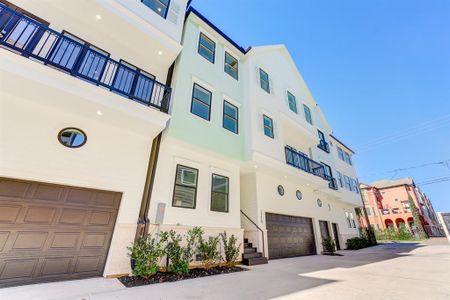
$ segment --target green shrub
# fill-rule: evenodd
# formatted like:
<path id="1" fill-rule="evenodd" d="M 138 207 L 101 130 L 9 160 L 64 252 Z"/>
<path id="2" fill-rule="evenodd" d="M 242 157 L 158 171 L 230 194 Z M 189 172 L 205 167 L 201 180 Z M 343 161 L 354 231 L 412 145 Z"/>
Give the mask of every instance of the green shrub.
<path id="1" fill-rule="evenodd" d="M 224 232 L 220 234 L 221 240 L 222 240 L 223 248 L 225 256 L 225 261 L 228 266 L 232 266 L 235 264 L 239 254 L 239 251 L 241 244 L 237 245 L 237 240 L 235 236 L 233 235 L 229 238 L 228 239 L 227 234 L 224 230 Z"/>
<path id="2" fill-rule="evenodd" d="M 158 240 L 150 235 L 141 238 L 137 241 L 132 244 L 133 245 L 127 248 L 129 252 L 128 255 L 134 262 L 133 270 L 132 271 L 133 275 L 144 278 L 148 278 L 155 274 L 155 273 L 159 271 L 159 262 L 164 252 L 163 247 L 164 239 Z"/>
<path id="3" fill-rule="evenodd" d="M 370 244 L 366 239 L 359 237 L 355 237 L 353 238 L 347 239 L 347 250 L 356 250 L 364 248 L 370 246 Z"/>
<path id="4" fill-rule="evenodd" d="M 219 251 L 218 250 L 219 236 L 215 237 L 210 237 L 206 240 L 205 241 L 201 235 L 199 238 L 197 249 L 201 257 L 202 263 L 205 268 L 208 269 L 215 265 L 220 259 Z"/>
<path id="5" fill-rule="evenodd" d="M 412 236 L 408 229 L 404 226 L 400 226 L 397 233 L 398 240 L 412 240 Z"/>
<path id="6" fill-rule="evenodd" d="M 324 250 L 324 252 L 333 253 L 335 253 L 336 249 L 336 245 L 334 239 L 330 237 L 324 237 L 322 243 Z"/>
<path id="7" fill-rule="evenodd" d="M 189 230 L 186 236 L 182 236 L 173 230 L 166 232 L 161 233 L 162 238 L 166 241 L 165 253 L 169 262 L 168 266 L 168 270 L 175 273 L 179 275 L 189 273 L 189 263 L 193 261 L 193 256 L 197 248 L 197 242 L 199 238 L 203 233 L 203 231 L 199 226 Z M 181 244 L 184 238 L 186 239 L 186 245 L 182 246 Z"/>

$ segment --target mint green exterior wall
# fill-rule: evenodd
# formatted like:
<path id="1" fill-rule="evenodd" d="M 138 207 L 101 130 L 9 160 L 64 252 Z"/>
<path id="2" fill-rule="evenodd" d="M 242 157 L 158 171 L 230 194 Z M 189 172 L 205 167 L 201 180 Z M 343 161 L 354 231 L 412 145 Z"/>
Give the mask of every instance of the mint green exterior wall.
<path id="1" fill-rule="evenodd" d="M 240 59 L 241 53 L 219 36 L 205 26 L 201 28 L 205 34 L 216 42 L 215 63 L 213 64 L 197 53 L 200 28 L 198 24 L 202 22 L 195 16 L 191 15 L 185 24 L 182 42 L 183 50 L 176 62 L 172 81 L 173 93 L 171 113 L 172 118 L 166 131 L 167 136 L 179 139 L 185 142 L 237 160 L 244 160 L 244 148 L 245 132 L 244 128 L 245 114 L 242 100 L 244 81 L 243 71 L 244 67 L 242 60 L 239 60 L 239 75 L 237 81 L 224 71 L 224 64 L 225 48 L 235 57 Z M 198 83 L 212 92 L 211 116 L 209 122 L 190 113 L 193 82 L 197 79 L 201 80 Z M 223 109 L 223 100 L 227 95 L 232 101 L 233 105 L 239 104 L 239 133 L 235 134 L 222 127 Z"/>

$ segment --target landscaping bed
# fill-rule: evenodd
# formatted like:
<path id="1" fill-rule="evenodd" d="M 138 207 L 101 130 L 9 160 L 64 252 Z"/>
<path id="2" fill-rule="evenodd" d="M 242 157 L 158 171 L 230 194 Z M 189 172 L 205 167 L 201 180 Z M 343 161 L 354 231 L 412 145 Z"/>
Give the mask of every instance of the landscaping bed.
<path id="1" fill-rule="evenodd" d="M 204 277 L 215 275 L 232 273 L 236 272 L 247 271 L 248 269 L 237 266 L 221 266 L 208 269 L 200 268 L 195 269 L 191 269 L 188 274 L 181 274 L 179 275 L 172 272 L 158 272 L 150 277 L 146 279 L 141 277 L 131 276 L 126 276 L 118 278 L 121 283 L 127 288 L 146 285 L 161 283 L 166 282 L 172 282 L 189 279 Z"/>

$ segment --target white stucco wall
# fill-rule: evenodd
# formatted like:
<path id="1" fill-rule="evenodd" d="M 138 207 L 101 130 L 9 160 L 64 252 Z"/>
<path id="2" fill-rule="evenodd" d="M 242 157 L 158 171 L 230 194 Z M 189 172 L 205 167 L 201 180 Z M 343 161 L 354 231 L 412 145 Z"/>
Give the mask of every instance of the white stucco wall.
<path id="1" fill-rule="evenodd" d="M 152 140 L 164 127 L 169 116 L 106 90 L 8 51 L 0 48 L 0 176 L 113 191 L 122 193 L 122 199 L 105 271 L 105 275 L 129 272 L 129 262 L 126 255 L 126 247 L 134 238 L 136 224 L 146 176 L 146 171 Z M 87 134 L 87 142 L 82 148 L 72 149 L 65 147 L 58 142 L 57 135 L 60 130 L 67 127 L 77 127 Z M 102 111 L 101 116 L 96 113 Z"/>

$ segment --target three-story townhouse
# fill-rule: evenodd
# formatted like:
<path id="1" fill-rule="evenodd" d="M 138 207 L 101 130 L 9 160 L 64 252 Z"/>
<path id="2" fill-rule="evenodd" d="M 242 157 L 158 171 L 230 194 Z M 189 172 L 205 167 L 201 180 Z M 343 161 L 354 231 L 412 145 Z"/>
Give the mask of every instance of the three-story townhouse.
<path id="1" fill-rule="evenodd" d="M 243 102 L 244 81 L 242 60 L 246 51 L 237 45 L 192 7 L 187 12 L 182 41 L 183 50 L 175 64 L 172 82 L 174 91 L 171 109 L 172 118 L 162 137 L 148 215 L 151 224 L 149 233 L 172 229 L 182 233 L 195 226 L 202 226 L 206 236 L 213 235 L 226 231 L 229 235 L 233 234 L 242 242 L 243 236 L 240 221 L 240 164 L 244 158 L 245 132 L 241 125 L 245 116 Z"/>
<path id="2" fill-rule="evenodd" d="M 246 161 L 241 170 L 241 193 L 242 225 L 245 230 L 244 236 L 262 249 L 269 258 L 277 258 L 321 253 L 323 237 L 335 237 L 338 249 L 344 248 L 346 239 L 358 235 L 355 214 L 355 208 L 362 204 L 358 194 L 348 192 L 339 187 L 336 180 L 338 164 L 335 153 L 335 147 L 342 144 L 331 136 L 331 129 L 284 45 L 254 47 L 247 53 L 248 85 L 245 98 L 248 114 L 246 127 L 249 142 L 246 146 Z M 354 170 L 346 172 L 356 178 Z"/>
<path id="3" fill-rule="evenodd" d="M 0 176 L 0 286 L 126 273 L 131 269 L 126 247 L 134 240 L 153 140 L 165 127 L 170 117 L 168 110 L 171 99 L 171 89 L 166 82 L 171 66 L 181 50 L 181 37 L 187 0 L 148 0 L 50 1 L 0 0 Z"/>

